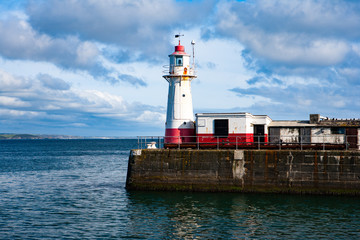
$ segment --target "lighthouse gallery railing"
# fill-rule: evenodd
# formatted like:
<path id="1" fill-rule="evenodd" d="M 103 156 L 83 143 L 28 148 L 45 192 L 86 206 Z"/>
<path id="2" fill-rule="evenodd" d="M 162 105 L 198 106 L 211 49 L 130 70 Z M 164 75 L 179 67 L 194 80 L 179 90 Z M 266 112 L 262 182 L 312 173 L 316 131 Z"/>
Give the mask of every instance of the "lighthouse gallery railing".
<path id="1" fill-rule="evenodd" d="M 176 65 L 165 65 L 163 66 L 164 70 L 162 72 L 164 73 L 162 74 L 168 75 L 175 74 L 180 75 L 184 75 L 183 69 L 182 68 L 177 69 L 178 66 Z M 187 70 L 187 75 L 190 75 L 195 76 L 196 74 L 195 68 L 191 66 Z"/>

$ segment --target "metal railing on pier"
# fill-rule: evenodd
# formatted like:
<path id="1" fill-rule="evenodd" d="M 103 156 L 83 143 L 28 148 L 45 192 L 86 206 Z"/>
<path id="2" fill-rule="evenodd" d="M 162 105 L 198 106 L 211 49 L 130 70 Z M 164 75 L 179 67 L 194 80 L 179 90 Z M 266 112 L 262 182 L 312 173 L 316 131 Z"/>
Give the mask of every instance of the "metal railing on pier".
<path id="1" fill-rule="evenodd" d="M 360 147 L 359 140 L 357 135 L 352 136 L 348 135 L 324 135 L 326 134 L 317 136 L 312 135 L 306 136 L 307 135 L 298 136 L 290 135 L 292 136 L 283 135 L 279 136 L 275 135 L 247 136 L 190 136 L 182 137 L 148 136 L 138 136 L 138 149 L 158 148 L 185 149 L 264 149 L 296 149 L 303 150 L 307 149 L 330 150 L 338 150 L 359 149 Z"/>
<path id="2" fill-rule="evenodd" d="M 164 141 L 165 137 L 163 136 L 139 136 L 137 137 L 138 143 L 138 149 L 153 148 L 164 148 Z"/>

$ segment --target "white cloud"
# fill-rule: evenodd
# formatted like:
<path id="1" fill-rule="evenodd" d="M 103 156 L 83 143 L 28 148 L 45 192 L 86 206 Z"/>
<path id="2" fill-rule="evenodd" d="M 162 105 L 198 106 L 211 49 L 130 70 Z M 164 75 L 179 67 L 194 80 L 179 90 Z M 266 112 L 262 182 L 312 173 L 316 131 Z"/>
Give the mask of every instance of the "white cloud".
<path id="1" fill-rule="evenodd" d="M 0 96 L 0 105 L 10 107 L 26 107 L 30 106 L 30 104 L 19 99 L 15 97 Z"/>
<path id="2" fill-rule="evenodd" d="M 0 91 L 3 91 L 16 89 L 23 88 L 27 88 L 31 85 L 30 82 L 31 81 L 24 80 L 26 79 L 20 77 L 16 78 L 14 77 L 10 74 L 0 69 L 0 84 L 1 88 Z"/>
<path id="3" fill-rule="evenodd" d="M 110 113 L 117 113 L 121 112 L 124 113 L 128 113 L 128 104 L 124 101 L 122 97 L 109 94 L 105 92 L 101 92 L 96 90 L 85 90 L 87 91 L 81 90 L 83 91 L 76 91 L 76 95 L 80 98 L 78 103 L 88 107 L 83 110 L 89 112 L 94 112 L 94 110 L 97 114 Z"/>
<path id="4" fill-rule="evenodd" d="M 87 124 L 81 123 L 72 123 L 68 125 L 70 125 L 70 126 L 78 128 L 78 127 L 82 128 L 89 127 Z"/>
<path id="5" fill-rule="evenodd" d="M 76 62 L 80 65 L 86 66 L 89 62 L 93 62 L 99 55 L 100 54 L 98 49 L 95 44 L 94 44 L 90 42 L 83 42 L 77 47 L 76 52 L 77 57 L 76 58 Z"/>
<path id="6" fill-rule="evenodd" d="M 164 123 L 166 118 L 165 114 L 163 113 L 156 112 L 150 111 L 144 111 L 142 114 L 137 117 L 136 118 L 137 121 L 142 122 L 151 122 Z"/>
<path id="7" fill-rule="evenodd" d="M 356 80 L 358 85 L 360 84 L 359 77 L 360 79 L 360 66 L 359 68 L 349 67 L 345 67 L 343 68 L 339 68 L 337 72 L 347 79 L 352 80 Z"/>
<path id="8" fill-rule="evenodd" d="M 31 119 L 45 115 L 44 114 L 44 113 L 33 111 L 23 111 L 19 110 L 3 109 L 0 108 L 0 112 L 1 118 L 0 120 L 8 120 L 6 121 L 17 119 L 23 119 L 25 118 L 30 120 Z"/>
<path id="9" fill-rule="evenodd" d="M 247 34 L 242 40 L 249 45 L 256 55 L 275 62 L 279 62 L 288 65 L 308 65 L 327 66 L 337 64 L 343 61 L 345 57 L 349 52 L 350 48 L 346 42 L 336 40 L 318 39 L 311 39 L 307 40 L 296 35 L 282 34 L 274 35 L 262 33 L 255 33 L 251 34 Z M 256 41 L 260 39 L 261 43 Z M 299 38 L 303 39 L 299 42 Z"/>
<path id="10" fill-rule="evenodd" d="M 359 43 L 355 43 L 352 45 L 352 49 L 359 57 L 360 55 L 360 43 L 358 42 Z"/>
<path id="11" fill-rule="evenodd" d="M 37 61 L 49 61 L 61 66 L 74 69 L 94 66 L 96 58 L 98 55 L 95 45 L 87 42 L 82 42 L 76 37 L 72 36 L 68 36 L 64 38 L 53 38 L 45 34 L 38 33 L 27 21 L 19 18 L 12 17 L 7 19 L 0 21 L 0 31 L 3 35 L 0 39 L 0 54 L 10 59 L 29 59 Z M 77 48 L 77 52 L 73 50 Z"/>

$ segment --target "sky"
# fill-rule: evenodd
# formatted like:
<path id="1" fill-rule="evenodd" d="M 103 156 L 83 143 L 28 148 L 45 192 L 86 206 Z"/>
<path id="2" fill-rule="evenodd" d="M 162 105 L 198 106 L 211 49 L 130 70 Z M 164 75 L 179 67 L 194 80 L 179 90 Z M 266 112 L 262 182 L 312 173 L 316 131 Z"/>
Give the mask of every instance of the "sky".
<path id="1" fill-rule="evenodd" d="M 195 113 L 214 112 L 248 112 L 254 114 L 267 115 L 274 120 L 306 120 L 312 112 L 332 118 L 360 118 L 360 1 L 320 0 L 247 0 L 243 1 L 127 0 L 0 0 L 0 133 L 55 134 L 85 136 L 164 136 L 168 85 L 162 75 L 178 40 L 174 38 L 174 34 L 184 34 L 181 40 L 186 52 L 191 53 L 191 41 L 195 40 L 195 53 L 197 78 L 192 83 L 193 108 Z"/>

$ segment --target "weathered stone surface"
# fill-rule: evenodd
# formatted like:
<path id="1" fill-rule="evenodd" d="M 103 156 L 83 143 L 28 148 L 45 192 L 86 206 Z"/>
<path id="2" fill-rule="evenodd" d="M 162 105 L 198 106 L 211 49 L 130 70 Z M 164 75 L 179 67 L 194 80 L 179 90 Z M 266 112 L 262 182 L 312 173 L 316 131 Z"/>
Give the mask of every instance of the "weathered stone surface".
<path id="1" fill-rule="evenodd" d="M 157 149 L 147 149 L 145 150 L 132 150 L 130 154 L 126 187 L 130 189 L 153 190 L 176 190 L 199 191 L 225 191 L 248 192 L 275 192 L 298 193 L 354 195 L 360 195 L 360 151 L 330 151 L 268 150 L 179 150 Z"/>

